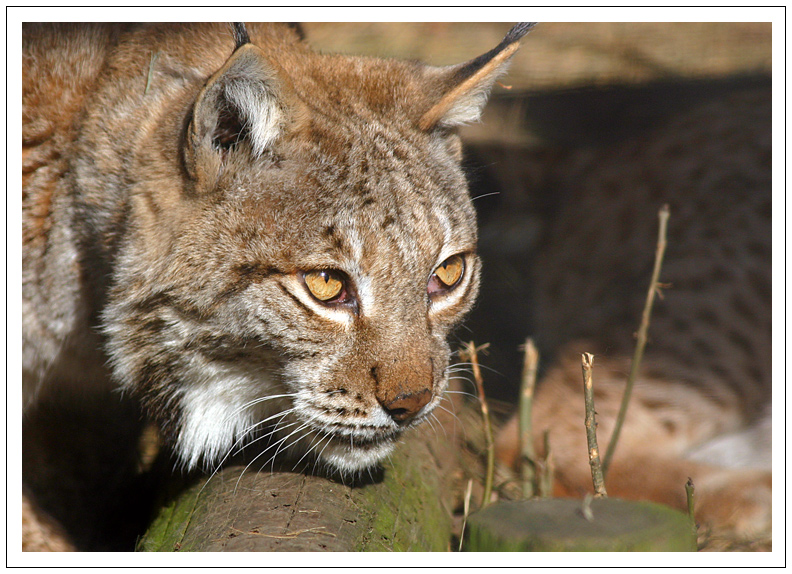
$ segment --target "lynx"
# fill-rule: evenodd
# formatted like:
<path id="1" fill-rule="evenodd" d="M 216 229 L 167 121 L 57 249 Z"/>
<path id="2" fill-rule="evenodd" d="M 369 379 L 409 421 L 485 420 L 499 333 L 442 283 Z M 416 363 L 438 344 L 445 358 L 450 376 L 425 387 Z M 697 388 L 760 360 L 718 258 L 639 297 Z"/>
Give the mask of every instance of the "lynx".
<path id="1" fill-rule="evenodd" d="M 319 54 L 311 51 L 294 27 L 286 25 L 173 24 L 169 25 L 25 25 L 23 37 L 23 399 L 27 410 L 54 393 L 86 394 L 111 385 L 138 401 L 184 469 L 211 468 L 242 443 L 268 434 L 280 454 L 311 460 L 342 473 L 362 472 L 388 455 L 401 433 L 430 417 L 447 387 L 450 350 L 445 338 L 473 304 L 479 286 L 476 219 L 460 164 L 460 143 L 454 127 L 477 120 L 490 90 L 531 25 L 516 25 L 495 49 L 464 64 L 439 68 L 412 62 Z"/>
<path id="2" fill-rule="evenodd" d="M 697 493 L 697 519 L 704 524 L 732 529 L 741 534 L 769 533 L 771 516 L 771 125 L 769 88 L 747 88 L 696 107 L 661 126 L 608 150 L 564 160 L 553 189 L 565 199 L 542 244 L 533 279 L 537 295 L 536 338 L 545 348 L 558 350 L 535 396 L 537 447 L 543 452 L 542 430 L 549 430 L 552 457 L 557 471 L 557 491 L 574 496 L 592 490 L 583 425 L 581 352 L 593 352 L 595 397 L 601 449 L 608 444 L 625 385 L 650 276 L 658 223 L 657 210 L 666 202 L 670 207 L 667 249 L 660 278 L 662 298 L 654 304 L 645 356 L 606 485 L 609 495 L 654 500 L 686 509 L 685 481 L 692 477 Z M 498 439 L 502 460 L 517 465 L 517 422 L 513 419 Z"/>
<path id="3" fill-rule="evenodd" d="M 516 26 L 495 49 L 462 65 L 438 68 L 416 63 L 313 53 L 293 26 L 168 25 L 25 25 L 23 41 L 23 397 L 25 413 L 65 396 L 88 397 L 118 388 L 157 423 L 167 446 L 184 469 L 213 468 L 230 452 L 263 436 L 272 447 L 266 454 L 313 462 L 343 473 L 360 473 L 386 456 L 404 431 L 428 419 L 441 399 L 450 373 L 447 336 L 472 306 L 479 290 L 476 220 L 461 167 L 461 145 L 454 128 L 478 119 L 491 87 L 531 26 Z M 682 262 L 670 250 L 663 279 L 673 283 L 653 322 L 651 349 L 609 483 L 613 495 L 638 495 L 681 506 L 686 477 L 696 480 L 704 519 L 755 530 L 768 526 L 770 486 L 766 405 L 769 398 L 769 285 L 749 268 L 735 273 L 745 297 L 728 307 L 744 320 L 743 329 L 721 328 L 724 309 L 686 270 L 724 277 L 736 255 L 753 254 L 760 270 L 768 266 L 768 195 L 740 195 L 740 214 L 761 216 L 741 225 L 753 234 L 703 226 L 701 212 L 679 209 L 688 203 L 712 205 L 712 196 L 693 196 L 665 185 L 662 168 L 635 187 L 653 200 L 676 193 L 671 225 L 696 240 Z M 554 337 L 549 347 L 585 336 L 598 344 L 569 343 L 573 358 L 551 366 L 537 397 L 537 428 L 550 427 L 560 488 L 575 496 L 587 487 L 585 448 L 581 448 L 578 351 L 593 351 L 603 444 L 621 388 L 629 342 L 613 338 L 634 331 L 636 291 L 614 297 L 613 268 L 642 263 L 652 239 L 652 218 L 637 226 L 637 210 L 653 202 L 618 198 L 621 225 L 579 229 L 590 200 L 602 209 L 602 196 L 583 191 L 624 185 L 625 172 L 599 173 L 596 165 L 571 165 L 566 186 L 587 182 L 560 221 L 535 278 L 543 297 L 538 331 Z M 644 155 L 661 157 L 690 135 L 718 125 L 705 109 L 681 125 L 668 126 Z M 704 322 L 694 345 L 677 336 L 692 308 Z M 761 384 L 723 384 L 722 370 L 744 357 L 745 380 Z M 609 273 L 581 273 L 581 244 L 605 250 L 590 262 Z M 508 428 L 501 438 L 504 458 L 513 457 Z M 758 125 L 749 121 L 728 133 L 746 136 Z M 662 457 L 646 457 L 646 444 L 663 445 Z M 610 239 L 600 234 L 622 231 L 630 222 L 637 231 Z M 733 140 L 715 137 L 714 158 Z M 728 346 L 712 343 L 715 330 Z M 723 462 L 749 470 L 723 470 Z M 44 534 L 58 528 L 44 520 Z"/>

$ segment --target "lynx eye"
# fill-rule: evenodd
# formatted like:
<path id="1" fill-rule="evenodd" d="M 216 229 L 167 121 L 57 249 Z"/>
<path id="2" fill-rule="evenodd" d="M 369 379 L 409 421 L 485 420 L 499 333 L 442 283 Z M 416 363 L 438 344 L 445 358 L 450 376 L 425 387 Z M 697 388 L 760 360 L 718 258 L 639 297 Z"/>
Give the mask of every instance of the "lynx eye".
<path id="1" fill-rule="evenodd" d="M 430 295 L 441 292 L 448 291 L 457 285 L 460 281 L 463 275 L 465 267 L 463 255 L 453 255 L 447 259 L 435 269 L 429 281 L 428 287 L 428 291 Z"/>
<path id="2" fill-rule="evenodd" d="M 340 272 L 330 270 L 309 271 L 304 274 L 304 281 L 310 293 L 317 299 L 322 302 L 328 303 L 333 302 L 344 302 L 346 293 L 345 286 L 345 279 Z"/>

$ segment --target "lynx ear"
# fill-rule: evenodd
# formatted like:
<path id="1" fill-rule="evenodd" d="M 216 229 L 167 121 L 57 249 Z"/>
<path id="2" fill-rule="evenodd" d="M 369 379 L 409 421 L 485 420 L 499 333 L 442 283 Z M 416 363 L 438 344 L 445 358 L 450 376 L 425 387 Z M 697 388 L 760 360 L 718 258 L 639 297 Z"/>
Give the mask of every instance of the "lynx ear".
<path id="1" fill-rule="evenodd" d="M 536 23 L 519 23 L 512 28 L 498 46 L 492 50 L 470 61 L 460 65 L 434 69 L 438 76 L 442 95 L 419 120 L 419 127 L 423 130 L 430 130 L 436 127 L 451 127 L 478 120 L 495 80 L 506 72 L 509 60 L 519 47 L 519 40 L 533 28 Z"/>
<path id="2" fill-rule="evenodd" d="M 270 147 L 281 133 L 286 115 L 275 72 L 259 48 L 249 42 L 244 26 L 235 28 L 236 49 L 223 67 L 210 78 L 197 97 L 188 129 L 185 150 L 186 165 L 190 175 L 201 182 L 211 183 L 211 173 L 217 174 L 227 155 L 240 144 L 247 143 L 253 155 L 257 157 Z"/>

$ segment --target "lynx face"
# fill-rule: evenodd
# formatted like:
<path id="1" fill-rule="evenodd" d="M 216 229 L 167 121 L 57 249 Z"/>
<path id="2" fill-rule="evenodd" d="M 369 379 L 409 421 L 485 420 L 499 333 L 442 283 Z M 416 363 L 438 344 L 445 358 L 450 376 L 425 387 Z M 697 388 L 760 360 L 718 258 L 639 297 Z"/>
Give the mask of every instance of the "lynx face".
<path id="1" fill-rule="evenodd" d="M 187 200 L 186 226 L 175 222 L 162 225 L 175 230 L 167 253 L 154 262 L 146 255 L 156 249 L 145 234 L 134 237 L 128 248 L 140 255 L 130 258 L 113 293 L 115 300 L 104 315 L 117 368 L 143 389 L 135 388 L 174 427 L 178 448 L 188 465 L 222 456 L 243 436 L 277 428 L 282 441 L 269 452 L 290 447 L 300 451 L 313 449 L 334 466 L 351 470 L 367 467 L 387 453 L 402 430 L 425 419 L 443 396 L 449 352 L 445 337 L 470 307 L 478 289 L 475 216 L 460 169 L 441 139 L 425 135 L 393 134 L 392 128 L 367 124 L 360 126 L 342 119 L 328 130 L 345 135 L 330 143 L 337 149 L 353 150 L 339 165 L 327 165 L 322 147 L 328 139 L 293 142 L 278 165 L 235 174 L 207 196 Z M 171 419 L 172 405 L 178 405 L 180 420 Z M 383 150 L 397 150 L 401 160 Z"/>
<path id="2" fill-rule="evenodd" d="M 69 102 L 86 112 L 67 151 L 68 166 L 54 182 L 45 171 L 35 171 L 25 191 L 28 205 L 37 206 L 54 187 L 69 214 L 50 223 L 69 252 L 84 265 L 73 285 L 88 303 L 75 303 L 73 331 L 101 329 L 104 345 L 113 378 L 155 418 L 184 467 L 210 466 L 251 441 L 263 440 L 262 463 L 287 451 L 296 460 L 314 458 L 345 473 L 368 468 L 389 453 L 401 432 L 429 417 L 446 390 L 450 351 L 445 338 L 474 302 L 478 289 L 475 216 L 461 169 L 456 125 L 477 119 L 491 87 L 530 26 L 516 26 L 497 48 L 467 63 L 442 69 L 402 62 L 314 54 L 287 27 L 267 26 L 236 30 L 236 48 L 229 27 L 192 25 L 130 29 L 119 35 L 93 30 L 71 32 L 74 61 L 93 61 L 98 72 L 76 81 Z M 27 373 L 57 373 L 64 361 L 31 346 L 42 340 L 57 348 L 60 334 L 31 310 L 26 321 L 41 332 L 26 338 L 26 387 L 43 383 Z M 35 82 L 52 81 L 37 64 L 56 32 L 32 28 L 26 40 L 30 59 L 26 82 L 45 93 Z M 69 277 L 69 262 L 61 256 L 36 277 L 32 262 L 26 285 L 32 310 L 49 274 Z M 50 232 L 29 219 L 30 261 L 36 257 L 35 241 Z M 25 113 L 32 118 L 43 104 L 30 98 Z"/>

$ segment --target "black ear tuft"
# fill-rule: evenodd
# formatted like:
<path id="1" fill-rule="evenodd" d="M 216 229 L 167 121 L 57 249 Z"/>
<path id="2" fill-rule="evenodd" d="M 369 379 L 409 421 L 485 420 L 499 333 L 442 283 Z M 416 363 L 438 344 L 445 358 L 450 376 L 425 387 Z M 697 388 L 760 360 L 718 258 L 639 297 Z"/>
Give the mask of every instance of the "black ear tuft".
<path id="1" fill-rule="evenodd" d="M 246 44 L 250 43 L 250 39 L 245 23 L 237 22 L 232 23 L 235 42 L 235 51 L 241 47 Z"/>
<path id="2" fill-rule="evenodd" d="M 418 123 L 420 128 L 427 131 L 439 126 L 447 128 L 478 120 L 491 88 L 496 79 L 506 71 L 509 60 L 519 47 L 519 40 L 533 28 L 536 23 L 528 22 L 518 24 L 512 27 L 501 42 L 493 49 L 463 64 L 433 70 L 429 75 L 434 77 L 442 94 L 421 117 Z"/>
<path id="3" fill-rule="evenodd" d="M 506 35 L 502 42 L 505 46 L 519 40 L 523 37 L 535 27 L 537 23 L 535 22 L 521 22 L 512 27 Z"/>
<path id="4" fill-rule="evenodd" d="M 306 39 L 306 35 L 301 23 L 297 22 L 287 22 L 286 25 L 293 30 L 301 41 Z"/>

